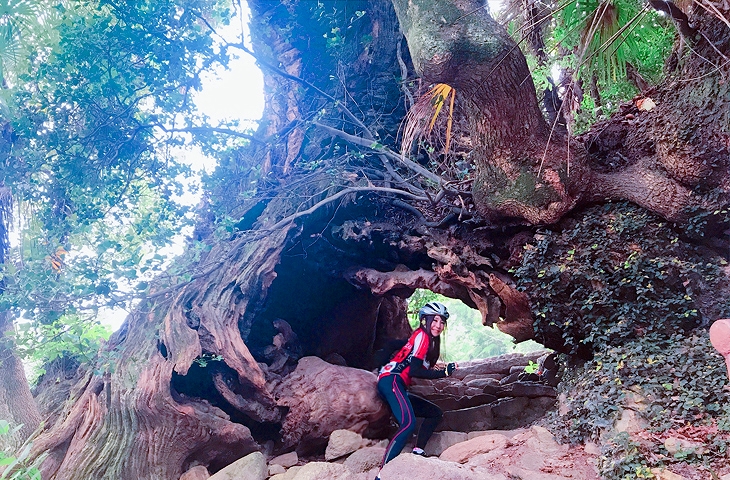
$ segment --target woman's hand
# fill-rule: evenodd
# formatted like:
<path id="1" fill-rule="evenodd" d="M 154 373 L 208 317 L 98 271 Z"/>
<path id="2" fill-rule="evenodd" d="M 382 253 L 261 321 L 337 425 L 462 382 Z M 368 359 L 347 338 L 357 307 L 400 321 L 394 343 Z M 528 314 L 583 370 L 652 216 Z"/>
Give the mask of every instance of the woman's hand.
<path id="1" fill-rule="evenodd" d="M 450 376 L 458 367 L 459 366 L 455 363 L 453 362 L 446 364 L 446 370 L 445 368 L 446 374 L 446 376 Z"/>

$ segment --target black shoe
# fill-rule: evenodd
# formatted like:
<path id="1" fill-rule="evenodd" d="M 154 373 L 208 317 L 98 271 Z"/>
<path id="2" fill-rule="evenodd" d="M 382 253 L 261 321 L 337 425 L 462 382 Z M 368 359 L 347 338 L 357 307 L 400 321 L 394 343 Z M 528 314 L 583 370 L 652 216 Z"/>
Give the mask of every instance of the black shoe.
<path id="1" fill-rule="evenodd" d="M 420 448 L 416 447 L 412 450 L 412 452 L 413 454 L 418 455 L 424 457 L 426 457 L 426 454 L 424 450 Z"/>

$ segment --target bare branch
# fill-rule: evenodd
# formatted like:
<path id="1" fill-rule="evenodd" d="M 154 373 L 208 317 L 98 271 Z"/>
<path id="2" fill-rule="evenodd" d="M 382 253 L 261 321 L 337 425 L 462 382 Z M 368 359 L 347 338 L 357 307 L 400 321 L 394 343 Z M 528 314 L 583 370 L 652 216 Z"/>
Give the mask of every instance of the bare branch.
<path id="1" fill-rule="evenodd" d="M 351 143 L 372 149 L 376 152 L 396 161 L 403 163 L 405 166 L 430 180 L 440 184 L 442 183 L 442 178 L 418 164 L 388 149 L 374 140 L 349 134 L 345 132 L 332 127 L 315 122 L 313 122 L 314 125 L 333 135 L 337 136 Z"/>
<path id="2" fill-rule="evenodd" d="M 343 113 L 354 123 L 363 130 L 366 138 L 373 139 L 375 138 L 364 123 L 356 116 L 339 100 L 307 81 L 299 77 L 292 75 L 261 58 L 248 48 L 242 43 L 227 43 L 226 46 L 240 49 L 254 58 L 260 65 L 269 69 L 283 77 L 299 83 L 315 91 L 322 96 L 333 102 L 336 107 Z"/>
<path id="3" fill-rule="evenodd" d="M 176 128 L 167 128 L 161 125 L 154 125 L 167 133 L 218 133 L 243 138 L 262 145 L 266 145 L 267 142 L 260 140 L 249 134 L 226 128 L 214 127 L 198 127 Z"/>
<path id="4" fill-rule="evenodd" d="M 418 196 L 404 190 L 382 187 L 368 186 L 370 187 L 350 187 L 340 191 L 335 194 L 320 201 L 308 209 L 289 216 L 283 219 L 265 230 L 275 230 L 283 227 L 292 222 L 298 218 L 311 214 L 321 207 L 338 199 L 348 194 L 358 192 L 375 192 L 390 193 L 406 197 L 416 201 L 421 201 L 428 202 L 428 198 Z"/>

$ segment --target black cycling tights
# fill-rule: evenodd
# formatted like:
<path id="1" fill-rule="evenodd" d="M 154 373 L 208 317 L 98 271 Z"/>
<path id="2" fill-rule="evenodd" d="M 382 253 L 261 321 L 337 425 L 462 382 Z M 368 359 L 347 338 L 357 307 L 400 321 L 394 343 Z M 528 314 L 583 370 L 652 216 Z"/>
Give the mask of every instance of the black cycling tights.
<path id="1" fill-rule="evenodd" d="M 387 402 L 400 427 L 387 447 L 383 461 L 383 465 L 398 455 L 416 428 L 416 417 L 424 418 L 417 437 L 416 446 L 423 449 L 443 416 L 441 409 L 429 401 L 407 392 L 402 378 L 398 375 L 387 375 L 378 381 L 378 390 L 380 394 Z"/>

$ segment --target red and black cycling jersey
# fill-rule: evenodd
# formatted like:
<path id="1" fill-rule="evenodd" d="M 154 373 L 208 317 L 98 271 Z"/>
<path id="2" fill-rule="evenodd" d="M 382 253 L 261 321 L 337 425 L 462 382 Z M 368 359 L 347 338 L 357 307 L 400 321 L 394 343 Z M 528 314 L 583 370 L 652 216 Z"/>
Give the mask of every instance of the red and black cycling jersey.
<path id="1" fill-rule="evenodd" d="M 380 379 L 387 375 L 399 375 L 403 380 L 406 386 L 410 386 L 412 382 L 412 377 L 421 378 L 441 378 L 445 376 L 445 372 L 441 370 L 429 370 L 430 365 L 426 358 L 430 345 L 430 337 L 426 331 L 422 328 L 418 328 L 411 336 L 407 342 L 394 356 L 391 361 L 382 367 L 379 372 L 378 379 Z"/>

